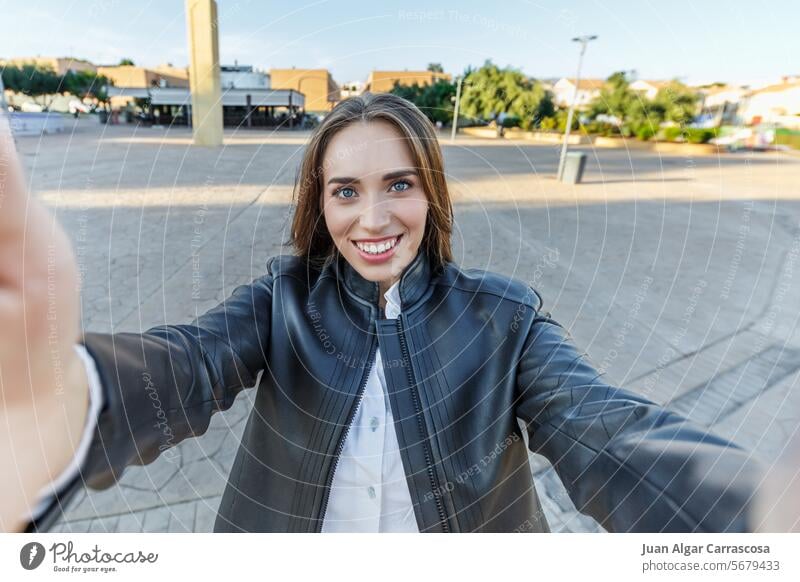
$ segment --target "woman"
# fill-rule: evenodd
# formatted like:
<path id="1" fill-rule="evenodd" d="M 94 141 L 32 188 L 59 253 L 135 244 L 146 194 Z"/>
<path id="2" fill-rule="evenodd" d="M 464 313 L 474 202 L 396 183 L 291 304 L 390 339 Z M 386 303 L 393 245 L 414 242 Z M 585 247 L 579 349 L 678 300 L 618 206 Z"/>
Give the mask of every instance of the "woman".
<path id="1" fill-rule="evenodd" d="M 453 216 L 440 149 L 431 123 L 410 103 L 394 95 L 366 95 L 342 101 L 323 121 L 306 148 L 296 187 L 296 206 L 290 238 L 295 254 L 272 257 L 263 276 L 234 290 L 229 298 L 190 324 L 155 327 L 144 333 L 86 334 L 81 338 L 89 381 L 70 356 L 64 390 L 86 405 L 87 384 L 94 383 L 99 415 L 88 414 L 84 444 L 66 447 L 81 471 L 63 484 L 26 529 L 46 529 L 70 495 L 84 483 L 96 489 L 112 486 L 129 464 L 146 464 L 186 437 L 203 435 L 214 412 L 229 408 L 242 388 L 257 385 L 255 402 L 220 505 L 215 531 L 313 531 L 549 532 L 532 480 L 527 448 L 545 455 L 553 464 L 576 506 L 612 531 L 748 531 L 749 478 L 753 473 L 747 452 L 639 396 L 606 384 L 561 326 L 543 310 L 539 293 L 523 282 L 488 271 L 461 268 L 453 262 L 450 244 Z M 68 427 L 82 426 L 86 413 L 73 415 Z M 59 451 L 53 466 L 64 467 L 65 452 Z"/>

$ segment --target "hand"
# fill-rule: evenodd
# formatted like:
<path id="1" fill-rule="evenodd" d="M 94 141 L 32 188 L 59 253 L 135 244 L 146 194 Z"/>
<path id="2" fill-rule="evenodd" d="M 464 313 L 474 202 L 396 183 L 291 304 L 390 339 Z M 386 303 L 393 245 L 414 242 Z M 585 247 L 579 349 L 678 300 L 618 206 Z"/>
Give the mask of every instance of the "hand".
<path id="1" fill-rule="evenodd" d="M 68 464 L 81 437 L 88 408 L 88 380 L 73 346 L 79 338 L 79 297 L 77 269 L 70 241 L 57 222 L 43 207 L 28 195 L 6 115 L 0 111 L 0 331 L 0 472 L 3 476 L 0 492 L 0 531 L 18 531 L 23 527 L 42 487 L 53 481 Z"/>
<path id="2" fill-rule="evenodd" d="M 778 533 L 800 532 L 800 433 L 796 433 L 787 443 L 778 459 L 769 466 L 759 485 L 753 511 L 753 519 L 756 532 L 763 533 L 767 532 Z"/>

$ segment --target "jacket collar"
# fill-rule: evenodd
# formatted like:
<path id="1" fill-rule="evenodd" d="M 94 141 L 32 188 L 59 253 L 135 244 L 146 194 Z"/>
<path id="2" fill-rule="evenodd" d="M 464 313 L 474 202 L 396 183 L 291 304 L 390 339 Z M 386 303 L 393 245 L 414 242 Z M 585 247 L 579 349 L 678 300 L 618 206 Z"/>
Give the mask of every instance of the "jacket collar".
<path id="1" fill-rule="evenodd" d="M 401 275 L 399 283 L 399 293 L 401 309 L 405 310 L 419 300 L 428 288 L 432 273 L 430 261 L 424 249 L 421 245 L 416 256 L 406 267 Z M 337 280 L 342 282 L 346 291 L 369 303 L 377 305 L 379 300 L 379 282 L 370 281 L 361 276 L 356 269 L 351 266 L 342 255 L 337 253 L 334 268 Z"/>

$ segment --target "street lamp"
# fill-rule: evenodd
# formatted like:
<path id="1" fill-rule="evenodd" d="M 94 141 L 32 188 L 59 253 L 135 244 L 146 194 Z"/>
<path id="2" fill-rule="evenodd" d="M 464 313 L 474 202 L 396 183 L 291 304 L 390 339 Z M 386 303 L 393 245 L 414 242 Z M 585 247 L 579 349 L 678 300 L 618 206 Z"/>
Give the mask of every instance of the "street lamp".
<path id="1" fill-rule="evenodd" d="M 454 116 L 452 128 L 451 133 L 451 143 L 455 142 L 459 112 L 461 95 L 462 85 L 464 79 L 464 75 L 458 76 L 457 90 L 455 100 Z"/>
<path id="2" fill-rule="evenodd" d="M 581 48 L 579 56 L 575 87 L 573 95 L 568 112 L 568 116 L 565 130 L 564 139 L 562 147 L 557 176 L 560 181 L 562 178 L 568 146 L 568 141 L 574 112 L 575 104 L 578 94 L 583 57 L 589 42 L 598 38 L 596 35 L 587 35 L 573 38 L 572 41 L 581 43 Z"/>

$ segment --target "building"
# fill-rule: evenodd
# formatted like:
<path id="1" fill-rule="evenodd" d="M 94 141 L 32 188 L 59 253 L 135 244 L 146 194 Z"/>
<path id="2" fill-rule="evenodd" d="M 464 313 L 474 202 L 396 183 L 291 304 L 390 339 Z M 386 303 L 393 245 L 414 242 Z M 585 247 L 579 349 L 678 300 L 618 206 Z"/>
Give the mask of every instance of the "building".
<path id="1" fill-rule="evenodd" d="M 553 86 L 554 101 L 558 106 L 565 107 L 570 106 L 575 98 L 575 104 L 578 109 L 586 108 L 600 93 L 606 82 L 602 79 L 580 79 L 580 84 L 577 95 L 575 93 L 575 78 L 561 78 Z"/>
<path id="2" fill-rule="evenodd" d="M 166 88 L 171 87 L 187 88 L 189 86 L 188 73 L 184 76 L 133 65 L 117 65 L 113 66 L 97 66 L 97 73 L 108 78 L 115 87 L 130 89 L 146 89 L 154 87 Z M 134 98 L 129 95 L 114 94 L 109 92 L 111 109 L 123 109 L 133 104 Z"/>
<path id="3" fill-rule="evenodd" d="M 719 84 L 715 84 L 710 86 L 694 87 L 700 96 L 700 117 L 712 120 L 710 126 L 734 125 L 739 123 L 738 110 L 741 103 L 748 93 L 748 87 Z"/>
<path id="4" fill-rule="evenodd" d="M 298 113 L 305 108 L 305 100 L 303 95 L 293 90 L 229 88 L 222 91 L 223 120 L 224 126 L 237 127 L 282 127 L 291 128 L 295 126 Z M 118 98 L 137 104 L 141 109 L 146 109 L 153 122 L 159 125 L 191 125 L 191 96 L 189 88 L 152 87 L 140 88 L 108 87 L 108 92 L 112 100 Z"/>
<path id="5" fill-rule="evenodd" d="M 789 128 L 800 128 L 800 78 L 794 77 L 784 77 L 780 83 L 764 87 L 750 92 L 744 97 L 739 105 L 739 116 L 742 122 L 747 125 L 753 125 L 761 123 L 768 123 Z"/>
<path id="6" fill-rule="evenodd" d="M 340 92 L 340 96 L 342 100 L 355 96 L 362 94 L 364 91 L 365 83 L 361 81 L 354 81 L 341 85 Z"/>
<path id="7" fill-rule="evenodd" d="M 185 77 L 162 72 L 152 69 L 131 65 L 119 65 L 117 66 L 101 66 L 97 67 L 97 73 L 107 78 L 117 87 L 137 88 L 158 87 L 189 87 L 188 74 Z"/>
<path id="8" fill-rule="evenodd" d="M 170 63 L 165 63 L 157 66 L 153 68 L 154 71 L 161 74 L 169 77 L 173 77 L 183 79 L 188 82 L 189 76 L 189 67 L 175 67 Z"/>
<path id="9" fill-rule="evenodd" d="M 333 79 L 329 71 L 325 69 L 302 69 L 293 68 L 289 69 L 270 69 L 269 75 L 272 88 L 297 91 L 305 96 L 306 110 L 310 112 L 318 112 L 322 113 L 330 111 L 337 102 L 341 99 L 339 87 Z"/>
<path id="10" fill-rule="evenodd" d="M 451 82 L 452 78 L 450 74 L 430 71 L 412 71 L 406 70 L 402 71 L 371 71 L 363 89 L 363 90 L 375 93 L 383 93 L 390 92 L 396 84 L 403 86 L 412 86 L 416 84 L 420 86 L 430 85 L 435 83 L 440 80 Z"/>
<path id="11" fill-rule="evenodd" d="M 96 72 L 97 67 L 88 61 L 69 57 L 20 57 L 4 60 L 0 60 L 0 66 L 12 66 L 21 67 L 25 65 L 33 65 L 39 68 L 45 68 L 53 70 L 57 75 L 64 75 L 68 72 L 81 72 L 83 71 Z"/>
<path id="12" fill-rule="evenodd" d="M 651 80 L 637 80 L 630 83 L 629 88 L 632 90 L 642 94 L 647 100 L 653 100 L 661 89 L 667 88 L 670 84 L 670 81 Z"/>
<path id="13" fill-rule="evenodd" d="M 270 89 L 270 76 L 266 73 L 254 70 L 252 66 L 241 66 L 236 64 L 232 66 L 228 65 L 224 65 L 220 67 L 220 76 L 221 88 L 223 91 L 227 89 Z"/>

